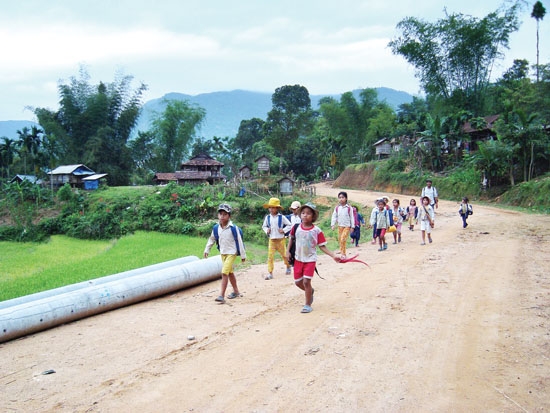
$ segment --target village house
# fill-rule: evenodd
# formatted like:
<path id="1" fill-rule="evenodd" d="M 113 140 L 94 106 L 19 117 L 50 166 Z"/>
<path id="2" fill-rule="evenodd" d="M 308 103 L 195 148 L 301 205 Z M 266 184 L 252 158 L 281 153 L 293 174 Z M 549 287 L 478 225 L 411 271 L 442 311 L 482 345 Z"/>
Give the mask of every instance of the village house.
<path id="1" fill-rule="evenodd" d="M 375 148 L 375 153 L 377 157 L 379 160 L 390 156 L 392 152 L 392 146 L 390 140 L 387 138 L 383 138 L 372 144 Z"/>
<path id="2" fill-rule="evenodd" d="M 52 186 L 58 188 L 67 183 L 74 188 L 84 188 L 84 178 L 96 175 L 94 171 L 82 164 L 76 164 L 74 165 L 63 165 L 56 168 L 49 173 Z M 107 174 L 103 174 L 104 177 Z"/>
<path id="3" fill-rule="evenodd" d="M 267 172 L 269 175 L 270 169 L 270 158 L 264 155 L 263 155 L 259 157 L 253 162 L 257 162 L 257 169 L 260 173 Z"/>
<path id="4" fill-rule="evenodd" d="M 221 169 L 224 165 L 223 163 L 216 160 L 206 154 L 200 154 L 187 161 L 182 163 L 179 170 L 172 173 L 156 173 L 153 178 L 154 183 L 158 185 L 164 185 L 170 182 L 175 182 L 180 185 L 191 184 L 200 184 L 207 183 L 214 184 L 224 180 L 226 177 L 221 173 Z"/>
<path id="5" fill-rule="evenodd" d="M 239 175 L 240 179 L 250 179 L 251 177 L 251 169 L 246 164 L 239 169 Z"/>
<path id="6" fill-rule="evenodd" d="M 24 181 L 31 182 L 29 183 L 40 185 L 42 184 L 42 180 L 38 178 L 34 175 L 30 175 L 18 174 L 15 177 L 10 180 L 10 183 L 15 183 L 13 182 L 21 183 Z"/>

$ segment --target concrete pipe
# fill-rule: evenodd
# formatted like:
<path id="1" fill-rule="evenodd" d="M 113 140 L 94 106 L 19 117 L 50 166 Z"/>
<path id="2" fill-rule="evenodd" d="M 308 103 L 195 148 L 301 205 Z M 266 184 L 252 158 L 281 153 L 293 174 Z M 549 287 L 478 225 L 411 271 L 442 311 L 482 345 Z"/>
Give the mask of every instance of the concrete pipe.
<path id="1" fill-rule="evenodd" d="M 0 309 L 9 307 L 32 301 L 57 295 L 64 293 L 73 291 L 94 285 L 98 285 L 124 278 L 147 273 L 174 266 L 179 265 L 198 260 L 199 258 L 195 256 L 188 256 L 160 263 L 131 270 L 90 280 L 61 287 L 27 295 L 0 302 Z"/>
<path id="2" fill-rule="evenodd" d="M 80 289 L 0 309 L 0 343 L 66 323 L 156 297 L 205 282 L 214 280 L 220 277 L 222 266 L 220 255 L 146 273 Z"/>

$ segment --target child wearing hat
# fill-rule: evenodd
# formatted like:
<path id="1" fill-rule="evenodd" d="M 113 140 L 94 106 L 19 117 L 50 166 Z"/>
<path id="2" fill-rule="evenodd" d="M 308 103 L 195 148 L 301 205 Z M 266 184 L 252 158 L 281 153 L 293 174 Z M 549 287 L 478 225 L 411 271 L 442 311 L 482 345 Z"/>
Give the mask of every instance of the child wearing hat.
<path id="1" fill-rule="evenodd" d="M 276 250 L 281 256 L 286 267 L 286 274 L 290 274 L 291 272 L 290 266 L 286 256 L 285 234 L 289 231 L 292 226 L 290 222 L 285 216 L 281 214 L 282 207 L 278 198 L 270 198 L 269 202 L 263 205 L 264 207 L 269 209 L 269 214 L 267 214 L 263 221 L 262 228 L 269 238 L 268 249 L 268 273 L 265 277 L 265 280 L 269 280 L 273 278 L 274 260 Z"/>
<path id="2" fill-rule="evenodd" d="M 286 254 L 288 260 L 290 257 L 292 244 L 295 243 L 294 280 L 297 287 L 304 291 L 305 295 L 305 304 L 300 312 L 305 313 L 309 313 L 313 310 L 311 306 L 313 301 L 314 290 L 311 284 L 316 265 L 317 257 L 316 247 L 318 246 L 324 253 L 332 257 L 336 262 L 340 262 L 341 257 L 335 254 L 326 247 L 327 242 L 321 229 L 313 223 L 317 220 L 319 214 L 315 205 L 311 203 L 307 203 L 300 208 L 301 224 L 291 229 L 291 234 Z"/>
<path id="3" fill-rule="evenodd" d="M 214 301 L 224 304 L 225 300 L 224 296 L 229 281 L 233 288 L 233 292 L 227 296 L 230 300 L 241 296 L 238 288 L 236 279 L 233 268 L 233 264 L 239 252 L 243 264 L 246 259 L 246 253 L 240 231 L 236 228 L 230 219 L 232 210 L 229 204 L 224 203 L 219 205 L 218 210 L 218 225 L 214 227 L 205 247 L 204 254 L 204 258 L 208 257 L 211 247 L 217 242 L 219 246 L 222 262 L 222 281 L 220 290 L 220 294 Z M 213 233 L 217 230 L 217 234 Z"/>
<path id="4" fill-rule="evenodd" d="M 287 217 L 292 225 L 299 223 L 301 223 L 301 219 L 300 214 L 301 203 L 298 201 L 293 201 L 289 209 L 293 212 L 291 214 L 287 216 Z"/>

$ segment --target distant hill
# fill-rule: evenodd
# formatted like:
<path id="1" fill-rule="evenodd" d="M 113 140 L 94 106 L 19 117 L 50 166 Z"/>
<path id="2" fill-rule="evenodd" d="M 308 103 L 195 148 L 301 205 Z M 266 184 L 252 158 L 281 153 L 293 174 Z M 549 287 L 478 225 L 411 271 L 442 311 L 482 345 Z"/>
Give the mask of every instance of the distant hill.
<path id="1" fill-rule="evenodd" d="M 142 113 L 138 121 L 136 132 L 148 130 L 155 113 L 162 113 L 165 106 L 163 102 L 165 99 L 174 100 L 186 100 L 192 104 L 196 104 L 206 110 L 206 117 L 201 130 L 197 135 L 210 140 L 213 136 L 222 137 L 235 137 L 241 121 L 254 118 L 267 119 L 267 114 L 272 108 L 272 93 L 235 90 L 234 91 L 206 93 L 193 96 L 181 93 L 169 93 L 161 98 L 147 101 L 143 106 Z M 378 99 L 387 103 L 396 110 L 402 103 L 408 103 L 412 101 L 413 96 L 405 92 L 383 87 L 377 88 Z M 17 131 L 24 127 L 39 126 L 35 122 L 10 120 L 11 121 L 0 121 L 0 138 L 4 136 L 13 139 L 18 139 Z M 310 95 L 313 109 L 318 109 L 318 105 L 321 98 L 329 96 L 339 100 L 341 95 Z M 361 90 L 354 90 L 353 93 L 357 100 Z"/>
<path id="2" fill-rule="evenodd" d="M 12 139 L 17 139 L 20 137 L 17 133 L 18 130 L 22 130 L 22 128 L 26 127 L 30 129 L 33 126 L 40 127 L 37 123 L 31 121 L 23 120 L 10 120 L 6 121 L 0 121 L 0 138 L 6 137 Z"/>
<path id="3" fill-rule="evenodd" d="M 161 113 L 165 106 L 162 102 L 166 99 L 173 100 L 186 100 L 190 103 L 198 105 L 206 110 L 206 117 L 201 130 L 198 135 L 210 140 L 213 136 L 222 137 L 235 137 L 241 121 L 253 118 L 259 118 L 265 120 L 268 112 L 272 109 L 272 93 L 256 92 L 240 90 L 206 93 L 193 96 L 179 93 L 170 93 L 158 99 L 151 100 L 145 103 L 139 120 L 137 130 L 148 130 L 154 113 Z M 378 93 L 378 100 L 384 101 L 396 110 L 401 104 L 412 102 L 413 96 L 405 92 L 383 87 L 376 89 Z M 338 100 L 341 95 L 310 95 L 313 109 L 317 109 L 321 98 L 329 96 Z M 356 90 L 352 92 L 357 100 L 361 90 Z"/>

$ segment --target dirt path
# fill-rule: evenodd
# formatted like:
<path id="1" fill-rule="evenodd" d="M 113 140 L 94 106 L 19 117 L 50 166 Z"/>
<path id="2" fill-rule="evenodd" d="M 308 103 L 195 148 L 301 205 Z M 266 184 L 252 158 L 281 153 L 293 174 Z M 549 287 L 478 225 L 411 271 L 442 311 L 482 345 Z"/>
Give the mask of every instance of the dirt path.
<path id="1" fill-rule="evenodd" d="M 278 262 L 274 280 L 263 281 L 266 265 L 256 266 L 238 275 L 243 298 L 220 305 L 214 304 L 219 282 L 209 283 L 162 298 L 96 316 L 0 345 L 0 404 L 2 411 L 141 412 L 276 412 L 346 412 L 357 411 L 384 412 L 550 412 L 550 216 L 528 215 L 475 205 L 469 228 L 462 230 L 455 203 L 442 201 L 437 212 L 433 245 L 420 246 L 420 232 L 404 230 L 402 242 L 379 254 L 363 230 L 363 244 L 352 250 L 369 263 L 370 268 L 355 263 L 337 264 L 321 254 L 319 269 L 325 280 L 314 278 L 315 298 L 313 313 L 300 315 L 303 296 Z M 350 200 L 371 206 L 379 193 L 349 190 Z M 335 196 L 338 190 L 321 184 L 317 195 Z M 52 368 L 55 374 L 40 374 Z M 399 196 L 407 204 L 410 197 Z"/>

